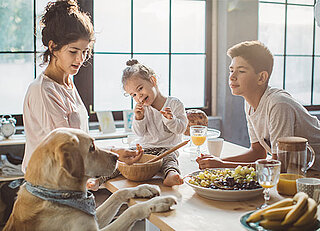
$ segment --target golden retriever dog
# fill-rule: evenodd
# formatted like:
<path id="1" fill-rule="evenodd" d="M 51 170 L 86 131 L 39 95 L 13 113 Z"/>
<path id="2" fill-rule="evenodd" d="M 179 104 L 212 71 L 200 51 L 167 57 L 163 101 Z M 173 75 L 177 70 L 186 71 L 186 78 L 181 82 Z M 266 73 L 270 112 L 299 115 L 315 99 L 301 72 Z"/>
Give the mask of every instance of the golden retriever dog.
<path id="1" fill-rule="evenodd" d="M 111 222 L 121 205 L 130 199 L 136 197 L 144 197 L 149 198 L 159 195 L 160 191 L 159 186 L 145 185 L 141 185 L 137 187 L 124 189 L 119 190 L 111 195 L 103 204 L 96 209 L 92 193 L 87 191 L 86 186 L 86 182 L 90 177 L 103 176 L 108 176 L 112 174 L 116 168 L 118 156 L 110 152 L 104 151 L 96 147 L 94 143 L 94 139 L 79 129 L 60 128 L 51 132 L 38 146 L 34 152 L 30 160 L 26 171 L 25 178 L 26 182 L 21 186 L 11 215 L 6 225 L 3 230 L 30 231 L 66 230 L 71 231 L 88 230 L 130 230 L 136 221 L 146 218 L 153 212 L 160 212 L 169 210 L 172 205 L 177 203 L 175 198 L 170 196 L 162 197 L 157 197 L 130 207 L 121 214 L 115 221 Z"/>

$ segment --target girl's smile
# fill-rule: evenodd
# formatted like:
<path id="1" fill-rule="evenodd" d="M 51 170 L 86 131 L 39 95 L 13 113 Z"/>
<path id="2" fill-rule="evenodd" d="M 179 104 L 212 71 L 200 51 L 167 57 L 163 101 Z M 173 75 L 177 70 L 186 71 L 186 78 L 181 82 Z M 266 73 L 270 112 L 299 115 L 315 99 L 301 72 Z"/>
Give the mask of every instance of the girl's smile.
<path id="1" fill-rule="evenodd" d="M 153 83 L 152 82 L 142 78 L 138 76 L 132 76 L 127 82 L 125 86 L 124 87 L 125 91 L 138 103 L 141 103 L 147 106 L 151 106 L 157 96 L 157 92 L 155 87 Z"/>

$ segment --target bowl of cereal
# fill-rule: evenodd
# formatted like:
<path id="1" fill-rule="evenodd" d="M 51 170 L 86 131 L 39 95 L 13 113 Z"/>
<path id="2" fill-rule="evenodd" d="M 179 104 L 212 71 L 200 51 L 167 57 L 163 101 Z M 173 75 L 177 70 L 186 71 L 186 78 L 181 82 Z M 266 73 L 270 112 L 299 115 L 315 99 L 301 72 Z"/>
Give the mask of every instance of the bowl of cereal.
<path id="1" fill-rule="evenodd" d="M 189 174 L 184 179 L 187 184 L 192 187 L 195 192 L 200 196 L 210 199 L 222 201 L 238 201 L 249 200 L 257 196 L 262 195 L 263 189 L 257 181 L 256 176 L 255 168 L 246 166 L 244 167 L 239 166 L 235 169 L 221 168 L 215 168 L 203 170 L 196 171 Z"/>

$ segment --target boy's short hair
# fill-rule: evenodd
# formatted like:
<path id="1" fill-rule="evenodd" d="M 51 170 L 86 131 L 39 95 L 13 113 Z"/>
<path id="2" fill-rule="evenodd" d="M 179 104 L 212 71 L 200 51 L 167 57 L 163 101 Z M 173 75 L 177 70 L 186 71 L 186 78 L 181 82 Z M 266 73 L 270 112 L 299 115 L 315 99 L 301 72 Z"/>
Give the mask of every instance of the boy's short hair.
<path id="1" fill-rule="evenodd" d="M 235 57 L 241 57 L 247 61 L 254 69 L 256 73 L 258 73 L 262 71 L 267 71 L 270 78 L 272 72 L 273 66 L 273 56 L 269 49 L 262 43 L 259 41 L 246 41 L 235 45 L 232 47 L 228 49 L 227 54 L 231 59 Z"/>

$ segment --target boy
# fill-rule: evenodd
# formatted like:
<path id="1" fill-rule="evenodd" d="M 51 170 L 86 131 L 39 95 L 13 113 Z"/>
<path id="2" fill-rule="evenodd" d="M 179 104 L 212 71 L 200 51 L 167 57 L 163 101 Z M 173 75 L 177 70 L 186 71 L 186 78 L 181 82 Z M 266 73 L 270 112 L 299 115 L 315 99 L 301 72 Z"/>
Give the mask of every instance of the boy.
<path id="1" fill-rule="evenodd" d="M 278 138 L 288 136 L 298 136 L 306 138 L 316 153 L 316 159 L 312 169 L 320 170 L 320 121 L 315 117 L 310 115 L 306 109 L 299 103 L 286 91 L 268 86 L 269 79 L 273 68 L 273 56 L 267 47 L 259 41 L 247 41 L 238 44 L 230 48 L 227 53 L 232 60 L 230 67 L 229 84 L 232 94 L 242 96 L 245 100 L 245 110 L 251 146 L 247 152 L 236 156 L 220 159 L 207 154 L 197 158 L 200 169 L 216 167 L 234 167 L 240 164 L 245 165 L 253 162 L 258 159 L 266 158 L 267 152 L 276 154 L 276 144 Z"/>

